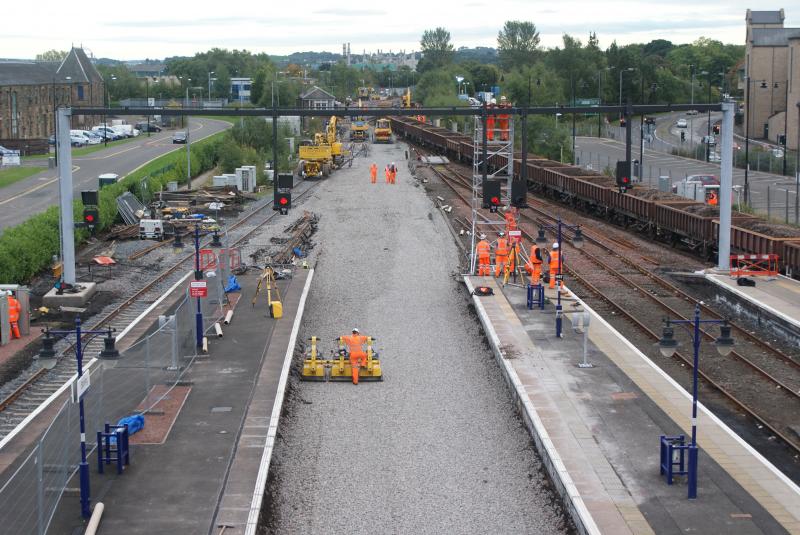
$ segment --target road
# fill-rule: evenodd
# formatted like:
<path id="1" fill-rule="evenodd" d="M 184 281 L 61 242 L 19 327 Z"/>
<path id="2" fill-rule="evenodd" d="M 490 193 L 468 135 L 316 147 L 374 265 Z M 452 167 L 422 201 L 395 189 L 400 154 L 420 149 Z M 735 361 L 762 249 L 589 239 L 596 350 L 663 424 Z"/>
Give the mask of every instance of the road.
<path id="1" fill-rule="evenodd" d="M 73 180 L 75 196 L 79 197 L 81 190 L 98 189 L 97 176 L 104 173 L 114 173 L 124 176 L 150 161 L 181 146 L 171 144 L 172 131 L 165 131 L 148 137 L 144 134 L 132 141 L 98 151 L 86 156 L 73 158 Z M 0 190 L 0 233 L 5 228 L 16 225 L 33 215 L 43 211 L 58 202 L 58 169 L 44 169 L 42 172 Z M 229 122 L 205 118 L 191 119 L 190 126 L 191 141 L 198 141 L 232 126 Z"/>
<path id="2" fill-rule="evenodd" d="M 795 222 L 795 213 L 794 209 L 797 190 L 793 180 L 789 177 L 754 171 L 749 171 L 749 179 L 751 198 L 751 205 L 759 212 L 768 213 L 767 197 L 770 197 L 771 213 L 773 217 L 785 218 L 786 202 L 786 190 L 788 190 L 789 220 Z M 643 183 L 657 187 L 658 176 L 668 176 L 671 184 L 691 175 L 698 174 L 712 174 L 719 177 L 720 165 L 677 156 L 645 148 L 643 162 Z M 602 138 L 580 137 L 576 141 L 576 153 L 579 163 L 583 168 L 588 166 L 601 172 L 607 167 L 614 169 L 616 160 L 624 160 L 625 144 L 621 141 Z M 733 186 L 744 186 L 744 169 L 734 168 Z M 638 144 L 633 146 L 633 160 L 640 159 Z"/>

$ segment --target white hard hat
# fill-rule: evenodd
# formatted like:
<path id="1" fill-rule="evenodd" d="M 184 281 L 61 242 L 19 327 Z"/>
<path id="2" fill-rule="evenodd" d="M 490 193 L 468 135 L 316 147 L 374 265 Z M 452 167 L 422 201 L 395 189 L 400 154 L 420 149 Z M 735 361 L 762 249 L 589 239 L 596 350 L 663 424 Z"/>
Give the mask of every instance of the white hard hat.
<path id="1" fill-rule="evenodd" d="M 491 104 L 495 104 L 497 103 L 495 98 L 492 98 L 490 101 Z"/>
<path id="2" fill-rule="evenodd" d="M 506 96 L 502 95 L 504 96 L 501 96 L 501 102 L 504 101 L 508 100 L 507 99 Z"/>
<path id="3" fill-rule="evenodd" d="M 505 236 L 505 232 L 503 231 L 499 231 L 498 234 L 499 237 L 501 237 Z"/>
<path id="4" fill-rule="evenodd" d="M 482 240 L 486 239 L 486 235 L 482 233 L 483 234 L 479 234 L 481 235 L 479 236 L 481 240 Z"/>
<path id="5" fill-rule="evenodd" d="M 559 247 L 559 246 L 558 242 L 554 242 L 552 248 L 554 249 L 558 249 Z"/>
<path id="6" fill-rule="evenodd" d="M 360 332 L 358 328 L 353 328 L 352 331 L 353 332 L 359 333 Z"/>

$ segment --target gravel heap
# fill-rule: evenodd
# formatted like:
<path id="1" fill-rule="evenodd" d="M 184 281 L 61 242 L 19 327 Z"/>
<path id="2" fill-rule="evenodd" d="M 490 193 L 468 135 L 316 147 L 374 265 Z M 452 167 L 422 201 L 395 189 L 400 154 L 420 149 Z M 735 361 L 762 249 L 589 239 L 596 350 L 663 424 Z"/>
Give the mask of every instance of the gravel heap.
<path id="1" fill-rule="evenodd" d="M 454 278 L 459 253 L 440 213 L 410 175 L 403 159 L 404 145 L 372 146 L 369 159 L 359 158 L 348 168 L 337 171 L 299 208 L 321 215 L 312 259 L 317 265 L 300 339 L 318 335 L 327 354 L 335 337 L 358 327 L 362 333 L 376 337 L 386 381 L 360 384 L 299 382 L 296 360 L 273 457 L 262 527 L 264 533 L 558 533 L 569 532 L 559 499 L 543 473 L 541 462 L 519 417 L 474 315 L 469 314 L 469 299 Z M 385 185 L 382 168 L 393 159 L 400 166 L 396 185 Z M 379 167 L 379 183 L 370 185 L 368 167 L 373 160 Z"/>

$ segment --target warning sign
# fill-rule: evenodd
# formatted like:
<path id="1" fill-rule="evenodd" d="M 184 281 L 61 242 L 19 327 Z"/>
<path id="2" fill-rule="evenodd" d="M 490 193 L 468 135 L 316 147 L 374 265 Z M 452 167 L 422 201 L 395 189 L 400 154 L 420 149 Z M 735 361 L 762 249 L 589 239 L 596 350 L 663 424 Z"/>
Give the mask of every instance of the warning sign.
<path id="1" fill-rule="evenodd" d="M 522 231 L 520 230 L 510 230 L 508 234 L 510 239 L 516 241 L 517 243 L 521 243 L 522 239 Z"/>
<path id="2" fill-rule="evenodd" d="M 208 293 L 207 288 L 207 284 L 205 280 L 190 281 L 190 297 L 197 298 L 206 298 Z"/>

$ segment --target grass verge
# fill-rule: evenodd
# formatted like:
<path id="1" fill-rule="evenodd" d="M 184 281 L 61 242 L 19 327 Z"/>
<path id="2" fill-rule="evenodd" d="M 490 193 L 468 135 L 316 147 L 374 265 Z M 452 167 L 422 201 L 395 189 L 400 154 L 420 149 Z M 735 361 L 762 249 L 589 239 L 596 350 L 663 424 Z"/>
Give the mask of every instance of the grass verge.
<path id="1" fill-rule="evenodd" d="M 0 169 L 0 188 L 5 187 L 29 177 L 42 171 L 46 168 L 43 167 L 10 167 L 12 168 Z"/>

